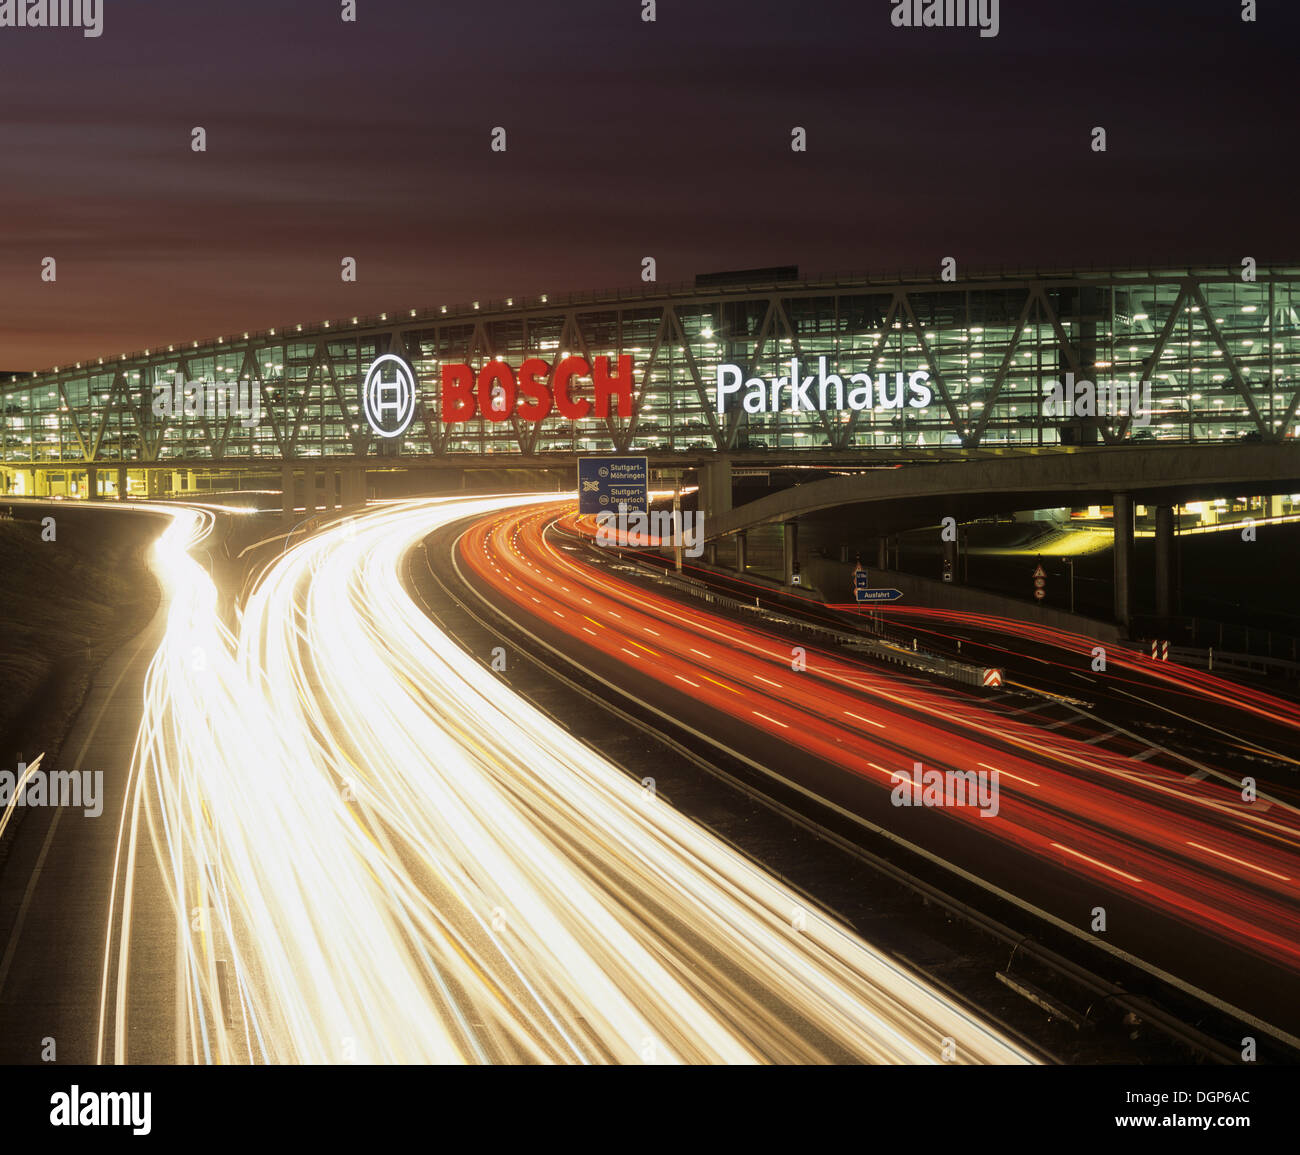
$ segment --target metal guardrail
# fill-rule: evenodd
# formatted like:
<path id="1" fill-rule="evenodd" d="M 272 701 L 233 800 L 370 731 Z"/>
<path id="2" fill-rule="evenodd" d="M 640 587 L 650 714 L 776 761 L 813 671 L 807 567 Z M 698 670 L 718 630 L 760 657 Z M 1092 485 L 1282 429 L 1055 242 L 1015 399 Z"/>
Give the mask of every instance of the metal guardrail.
<path id="1" fill-rule="evenodd" d="M 1262 655 L 1225 652 L 1210 648 L 1205 650 L 1189 647 L 1170 646 L 1168 651 L 1170 660 L 1212 672 L 1237 672 L 1263 676 L 1278 675 L 1292 679 L 1300 680 L 1300 662 L 1279 658 L 1272 658 Z"/>
<path id="2" fill-rule="evenodd" d="M 756 596 L 753 604 L 714 591 L 698 580 L 661 572 L 644 574 L 661 584 L 701 599 L 710 604 L 761 616 L 777 624 L 823 638 L 838 647 L 869 655 L 875 659 L 937 675 L 966 685 L 983 686 L 984 668 L 935 655 L 914 648 L 909 649 L 904 642 L 882 636 L 875 639 L 810 623 L 763 606 Z M 883 629 L 873 620 L 872 632 L 883 635 Z"/>

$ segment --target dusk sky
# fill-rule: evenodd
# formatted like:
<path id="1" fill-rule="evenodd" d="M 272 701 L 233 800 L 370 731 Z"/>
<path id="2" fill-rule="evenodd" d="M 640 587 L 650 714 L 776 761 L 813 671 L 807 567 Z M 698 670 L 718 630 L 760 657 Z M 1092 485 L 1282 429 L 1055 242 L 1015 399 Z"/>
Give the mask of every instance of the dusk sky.
<path id="1" fill-rule="evenodd" d="M 655 23 L 642 22 L 642 0 L 441 3 L 359 0 L 357 23 L 341 22 L 338 0 L 232 0 L 174 3 L 104 0 L 103 36 L 90 40 L 74 29 L 0 29 L 0 370 L 32 369 L 253 328 L 539 292 L 565 293 L 638 284 L 643 256 L 656 257 L 659 283 L 689 281 L 697 272 L 793 263 L 803 272 L 934 270 L 945 255 L 974 272 L 977 267 L 1296 260 L 1296 5 L 1290 0 L 1260 0 L 1257 23 L 1242 23 L 1238 0 L 1168 2 L 1002 0 L 996 38 L 968 29 L 894 29 L 889 0 L 795 3 L 784 0 L 659 0 Z M 340 260 L 357 258 L 358 283 L 340 281 Z M 807 129 L 807 152 L 791 152 L 792 127 Z M 1108 152 L 1092 151 L 1090 130 L 1107 128 Z M 57 258 L 57 283 L 40 281 L 44 257 Z M 207 153 L 190 150 L 193 127 L 207 129 Z M 493 127 L 506 128 L 507 152 L 490 151 Z"/>

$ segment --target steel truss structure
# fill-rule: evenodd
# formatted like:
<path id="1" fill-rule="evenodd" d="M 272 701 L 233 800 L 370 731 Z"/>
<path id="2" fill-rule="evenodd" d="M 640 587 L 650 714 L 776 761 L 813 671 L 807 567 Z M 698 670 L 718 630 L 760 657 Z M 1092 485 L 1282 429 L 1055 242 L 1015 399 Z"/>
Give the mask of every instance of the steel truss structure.
<path id="1" fill-rule="evenodd" d="M 978 275 L 950 282 L 917 278 L 842 277 L 728 286 L 656 286 L 560 299 L 522 298 L 283 328 L 129 354 L 11 379 L 3 389 L 3 463 L 183 463 L 240 464 L 318 458 L 373 459 L 622 451 L 875 450 L 920 446 L 1024 447 L 1150 439 L 1186 442 L 1291 438 L 1300 401 L 1300 268 L 1260 266 L 1253 276 L 1234 268 Z M 636 400 L 633 413 L 573 422 L 553 414 L 538 425 L 483 420 L 449 426 L 439 419 L 440 366 L 542 358 L 553 367 L 563 356 L 633 358 Z M 839 375 L 927 371 L 934 399 L 923 409 L 746 414 L 737 404 L 719 415 L 714 396 L 717 366 L 736 363 L 756 378 L 786 375 L 793 356 L 815 371 L 819 356 Z M 369 363 L 384 352 L 400 354 L 416 369 L 420 397 L 414 422 L 402 439 L 382 443 L 361 419 L 358 389 Z M 1151 382 L 1152 412 L 1142 422 L 1125 413 L 1060 418 L 1046 401 L 1052 383 L 1069 375 L 1101 385 Z M 155 386 L 176 378 L 257 392 L 260 419 L 248 426 L 235 412 L 157 415 Z"/>

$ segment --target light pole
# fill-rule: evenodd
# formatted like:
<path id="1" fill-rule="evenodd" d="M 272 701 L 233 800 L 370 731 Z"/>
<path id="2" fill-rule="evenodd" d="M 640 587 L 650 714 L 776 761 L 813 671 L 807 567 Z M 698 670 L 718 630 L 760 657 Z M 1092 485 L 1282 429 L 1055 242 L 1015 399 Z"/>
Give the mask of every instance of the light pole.
<path id="1" fill-rule="evenodd" d="M 1075 583 L 1074 578 L 1075 572 L 1074 567 L 1075 563 L 1075 559 L 1070 557 L 1062 557 L 1062 562 L 1068 566 L 1070 574 L 1070 612 L 1075 613 Z"/>

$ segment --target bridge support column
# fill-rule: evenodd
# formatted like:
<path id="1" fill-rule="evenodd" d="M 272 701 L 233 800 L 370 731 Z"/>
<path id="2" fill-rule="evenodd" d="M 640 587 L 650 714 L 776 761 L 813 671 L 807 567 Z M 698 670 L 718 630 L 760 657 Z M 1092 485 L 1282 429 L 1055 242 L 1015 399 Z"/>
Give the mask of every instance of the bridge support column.
<path id="1" fill-rule="evenodd" d="M 92 467 L 87 469 L 87 493 L 86 495 L 89 500 L 98 500 L 100 497 L 99 482 L 99 472 L 97 468 Z"/>
<path id="2" fill-rule="evenodd" d="M 783 558 L 784 584 L 789 587 L 795 584 L 794 578 L 797 572 L 798 562 L 798 530 L 797 521 L 793 520 L 783 523 Z"/>
<path id="3" fill-rule="evenodd" d="M 1113 520 L 1114 616 L 1117 623 L 1126 630 L 1131 623 L 1133 607 L 1132 579 L 1134 556 L 1134 509 L 1131 494 L 1118 493 L 1113 496 Z"/>
<path id="4" fill-rule="evenodd" d="M 145 478 L 146 496 L 151 499 L 156 498 L 159 492 L 159 472 L 155 469 L 146 469 L 144 474 Z"/>
<path id="5" fill-rule="evenodd" d="M 1172 557 L 1174 545 L 1174 508 L 1168 505 L 1156 506 L 1155 515 L 1155 599 L 1157 616 L 1163 619 L 1171 616 L 1175 602 Z"/>
<path id="6" fill-rule="evenodd" d="M 725 458 L 698 469 L 699 487 L 698 508 L 708 521 L 718 517 L 732 510 L 732 480 L 730 459 Z"/>
<path id="7" fill-rule="evenodd" d="M 124 465 L 117 466 L 117 476 L 116 480 L 117 490 L 117 500 L 124 501 L 129 497 L 129 480 L 127 467 Z"/>
<path id="8" fill-rule="evenodd" d="M 282 506 L 282 519 L 287 524 L 291 523 L 295 516 L 296 501 L 295 496 L 295 472 L 292 465 L 284 463 L 281 470 Z"/>
<path id="9" fill-rule="evenodd" d="M 747 531 L 740 531 L 735 535 L 736 545 L 736 567 L 737 573 L 743 576 L 747 568 Z"/>
<path id="10" fill-rule="evenodd" d="M 304 486 L 304 517 L 311 517 L 317 509 L 317 481 L 319 470 L 316 465 L 306 465 L 303 470 Z"/>

